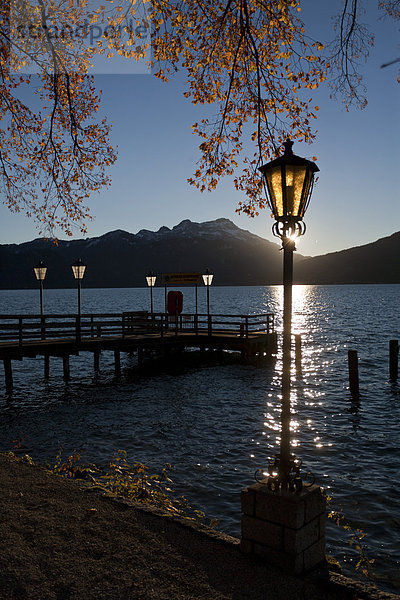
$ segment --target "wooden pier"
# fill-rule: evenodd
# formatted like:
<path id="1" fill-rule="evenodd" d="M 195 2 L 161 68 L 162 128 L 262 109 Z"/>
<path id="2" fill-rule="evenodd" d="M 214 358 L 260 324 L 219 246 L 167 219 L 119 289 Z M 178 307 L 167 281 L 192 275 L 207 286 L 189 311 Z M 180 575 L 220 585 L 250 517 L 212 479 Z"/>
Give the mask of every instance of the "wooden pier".
<path id="1" fill-rule="evenodd" d="M 82 314 L 79 318 L 77 314 L 27 315 L 0 315 L 0 358 L 4 365 L 5 383 L 7 391 L 13 391 L 12 361 L 40 356 L 44 357 L 44 378 L 50 377 L 50 357 L 62 357 L 64 380 L 68 380 L 70 376 L 69 357 L 84 352 L 93 353 L 94 369 L 99 370 L 100 353 L 105 350 L 114 351 L 115 374 L 120 372 L 120 352 L 137 352 L 139 365 L 143 360 L 144 355 L 162 357 L 174 350 L 182 351 L 188 348 L 225 350 L 239 352 L 245 362 L 276 353 L 277 341 L 274 325 L 274 316 L 271 312 L 257 315 L 187 314 L 172 316 L 162 313 L 150 313 L 144 311 L 137 312 Z"/>

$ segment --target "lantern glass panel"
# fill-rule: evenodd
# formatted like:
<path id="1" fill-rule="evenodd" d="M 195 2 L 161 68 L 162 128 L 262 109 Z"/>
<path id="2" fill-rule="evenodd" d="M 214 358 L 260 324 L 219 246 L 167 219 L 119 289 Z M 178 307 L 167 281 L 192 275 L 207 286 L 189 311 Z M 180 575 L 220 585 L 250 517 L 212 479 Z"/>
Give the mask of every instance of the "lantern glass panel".
<path id="1" fill-rule="evenodd" d="M 265 174 L 269 196 L 271 204 L 271 209 L 273 213 L 275 218 L 282 217 L 284 213 L 283 210 L 282 179 L 282 170 L 280 165 L 267 170 Z"/>
<path id="2" fill-rule="evenodd" d="M 146 276 L 146 280 L 149 287 L 154 287 L 155 285 L 156 280 L 156 276 Z"/>
<path id="3" fill-rule="evenodd" d="M 298 165 L 292 165 L 288 164 L 285 168 L 286 174 L 285 180 L 286 196 L 286 205 L 284 213 L 284 216 L 303 217 L 304 202 L 302 202 L 303 196 L 303 189 L 307 171 L 306 166 Z"/>
<path id="4" fill-rule="evenodd" d="M 72 265 L 72 268 L 75 279 L 79 280 L 83 279 L 84 273 L 85 273 L 86 265 L 80 264 L 82 265 Z"/>
<path id="5" fill-rule="evenodd" d="M 212 284 L 213 276 L 215 275 L 211 274 L 203 274 L 202 276 L 204 284 L 207 286 L 209 286 Z"/>
<path id="6" fill-rule="evenodd" d="M 44 267 L 41 267 L 37 266 L 39 267 L 34 267 L 34 271 L 37 279 L 39 281 L 43 281 L 45 278 L 47 270 L 47 267 L 43 266 Z"/>

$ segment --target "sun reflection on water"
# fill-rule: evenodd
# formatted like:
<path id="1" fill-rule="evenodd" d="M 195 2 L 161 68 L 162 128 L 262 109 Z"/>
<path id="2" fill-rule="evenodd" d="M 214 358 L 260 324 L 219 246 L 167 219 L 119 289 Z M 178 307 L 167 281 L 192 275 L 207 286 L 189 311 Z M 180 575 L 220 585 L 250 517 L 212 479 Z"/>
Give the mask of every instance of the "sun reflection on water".
<path id="1" fill-rule="evenodd" d="M 318 451 L 332 444 L 324 443 L 323 435 L 318 430 L 312 414 L 316 411 L 320 412 L 324 405 L 325 392 L 319 387 L 329 369 L 332 362 L 331 357 L 327 358 L 327 350 L 330 356 L 333 351 L 337 351 L 337 347 L 331 345 L 328 349 L 323 347 L 317 342 L 320 329 L 321 313 L 323 319 L 329 320 L 330 315 L 324 313 L 324 306 L 317 307 L 316 286 L 304 285 L 293 285 L 292 292 L 292 375 L 291 404 L 292 415 L 290 427 L 292 433 L 291 446 L 300 456 L 313 448 Z M 272 383 L 273 391 L 267 393 L 266 411 L 263 423 L 263 434 L 268 442 L 274 446 L 274 452 L 278 452 L 280 440 L 281 422 L 281 385 L 282 359 L 280 346 L 278 353 L 276 367 Z M 276 328 L 281 341 L 282 328 L 283 298 L 283 286 L 275 286 L 269 289 L 272 296 L 269 301 L 269 306 L 274 306 L 276 318 Z M 301 368 L 296 368 L 294 339 L 296 335 L 301 335 Z M 317 316 L 315 309 L 321 309 Z"/>

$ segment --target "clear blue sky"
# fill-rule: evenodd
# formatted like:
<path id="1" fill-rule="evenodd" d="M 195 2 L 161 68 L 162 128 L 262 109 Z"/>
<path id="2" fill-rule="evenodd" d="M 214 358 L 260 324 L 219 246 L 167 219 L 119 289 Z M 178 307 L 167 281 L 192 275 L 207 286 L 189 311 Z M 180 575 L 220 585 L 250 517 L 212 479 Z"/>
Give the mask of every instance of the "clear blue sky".
<path id="1" fill-rule="evenodd" d="M 143 228 L 155 230 L 164 225 L 172 227 L 184 219 L 200 222 L 221 217 L 229 218 L 239 226 L 274 241 L 271 231 L 272 221 L 268 211 L 254 219 L 236 214 L 235 209 L 241 197 L 228 177 L 222 181 L 215 192 L 201 194 L 185 181 L 193 172 L 199 156 L 198 138 L 191 133 L 191 124 L 201 118 L 203 106 L 196 107 L 183 97 L 184 77 L 179 74 L 167 84 L 160 82 L 150 75 L 96 75 L 96 85 L 103 90 L 102 111 L 113 123 L 112 141 L 118 148 L 118 161 L 111 170 L 112 185 L 108 190 L 92 196 L 90 203 L 94 219 L 88 226 L 88 237 L 94 237 L 115 229 L 123 229 L 135 233 Z M 381 70 L 381 64 L 399 56 L 399 23 L 378 20 L 377 0 L 370 0 L 365 3 L 373 9 L 364 19 L 372 24 L 376 37 L 369 61 L 364 70 L 368 94 L 368 107 L 362 111 L 354 109 L 347 114 L 339 101 L 330 100 L 328 90 L 315 92 L 315 103 L 320 106 L 316 127 L 319 133 L 313 145 L 296 144 L 294 149 L 297 154 L 308 157 L 317 156 L 320 175 L 306 218 L 307 234 L 298 243 L 298 251 L 306 255 L 316 255 L 367 243 L 400 230 L 400 149 L 400 86 L 396 81 L 397 64 Z M 32 239 L 38 235 L 32 221 L 21 214 L 11 215 L 5 207 L 0 206 L 0 243 L 18 243 Z M 315 37 L 325 38 L 332 25 L 326 11 L 327 3 L 319 0 L 306 0 L 303 4 L 303 18 L 312 22 Z M 328 4 L 331 10 L 341 7 L 340 0 Z M 249 154 L 253 154 L 254 148 L 250 140 L 246 146 Z"/>

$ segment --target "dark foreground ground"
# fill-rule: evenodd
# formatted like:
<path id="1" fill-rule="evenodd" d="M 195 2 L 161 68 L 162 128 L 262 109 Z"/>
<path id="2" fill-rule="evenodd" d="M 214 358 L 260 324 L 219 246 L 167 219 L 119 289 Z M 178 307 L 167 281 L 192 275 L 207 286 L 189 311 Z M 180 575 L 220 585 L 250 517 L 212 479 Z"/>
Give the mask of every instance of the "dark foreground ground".
<path id="1" fill-rule="evenodd" d="M 188 525 L 183 521 L 121 501 L 108 498 L 82 484 L 49 473 L 39 467 L 19 462 L 0 454 L 0 600 L 55 600 L 226 600 L 323 600 L 394 599 L 399 597 L 365 587 L 335 573 L 321 572 L 305 578 L 290 577 L 268 566 L 251 561 L 239 551 L 238 540 L 202 527 Z"/>

